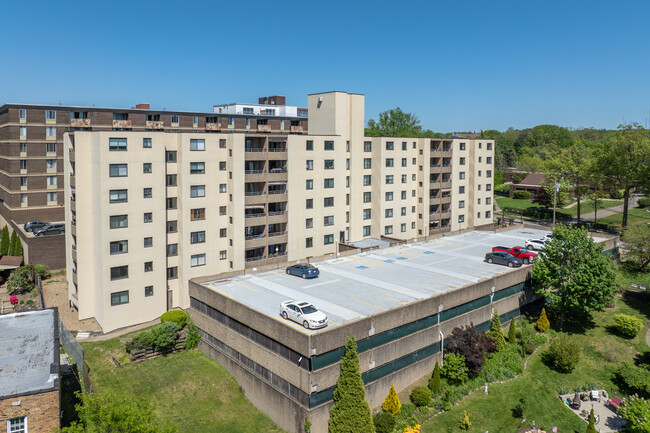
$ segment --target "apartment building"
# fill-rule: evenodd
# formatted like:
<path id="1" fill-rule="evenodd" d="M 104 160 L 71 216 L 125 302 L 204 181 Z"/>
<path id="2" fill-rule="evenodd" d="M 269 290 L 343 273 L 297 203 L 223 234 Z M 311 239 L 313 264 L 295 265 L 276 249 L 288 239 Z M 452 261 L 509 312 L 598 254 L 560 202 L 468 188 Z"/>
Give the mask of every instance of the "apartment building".
<path id="1" fill-rule="evenodd" d="M 491 224 L 492 140 L 364 137 L 364 95 L 337 92 L 309 95 L 309 132 L 282 134 L 280 128 L 249 130 L 246 119 L 241 119 L 242 129 L 180 131 L 172 135 L 152 128 L 147 130 L 71 131 L 65 135 L 64 149 L 66 189 L 65 198 L 69 299 L 79 309 L 80 319 L 94 317 L 106 331 L 155 319 L 170 308 L 189 308 L 188 280 L 206 275 L 221 276 L 285 265 L 296 261 L 337 255 L 341 244 L 350 245 L 368 238 L 419 239 Z"/>
<path id="2" fill-rule="evenodd" d="M 62 222 L 65 218 L 64 193 L 63 142 L 65 132 L 98 132 L 102 131 L 176 133 L 243 133 L 260 132 L 279 135 L 300 134 L 307 131 L 306 109 L 294 107 L 287 109 L 277 103 L 284 99 L 277 97 L 260 98 L 260 104 L 252 104 L 248 108 L 227 113 L 151 110 L 149 104 L 139 104 L 129 109 L 50 105 L 18 104 L 6 104 L 0 107 L 0 224 L 7 224 L 20 235 L 25 251 L 26 263 L 42 263 L 54 268 L 66 267 L 64 236 L 52 236 L 37 238 L 21 229 L 24 223 L 31 220 L 43 220 L 49 222 Z M 264 102 L 273 107 L 266 111 Z"/>

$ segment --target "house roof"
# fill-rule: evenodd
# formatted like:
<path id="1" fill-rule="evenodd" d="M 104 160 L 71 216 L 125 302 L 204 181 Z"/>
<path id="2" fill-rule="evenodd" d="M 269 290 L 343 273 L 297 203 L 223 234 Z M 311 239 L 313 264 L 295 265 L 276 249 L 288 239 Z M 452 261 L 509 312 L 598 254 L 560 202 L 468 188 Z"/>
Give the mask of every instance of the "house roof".
<path id="1" fill-rule="evenodd" d="M 518 185 L 533 186 L 541 186 L 543 183 L 545 179 L 545 175 L 542 173 L 531 173 L 525 177 Z"/>
<path id="2" fill-rule="evenodd" d="M 0 258 L 0 269 L 14 269 L 18 267 L 22 264 L 23 260 L 23 256 L 11 256 L 5 255 Z"/>
<path id="3" fill-rule="evenodd" d="M 0 315 L 0 345 L 2 352 L 0 359 L 0 398 L 27 394 L 58 389 L 59 383 L 59 347 L 58 314 L 56 309 L 46 309 L 34 311 L 20 312 Z"/>

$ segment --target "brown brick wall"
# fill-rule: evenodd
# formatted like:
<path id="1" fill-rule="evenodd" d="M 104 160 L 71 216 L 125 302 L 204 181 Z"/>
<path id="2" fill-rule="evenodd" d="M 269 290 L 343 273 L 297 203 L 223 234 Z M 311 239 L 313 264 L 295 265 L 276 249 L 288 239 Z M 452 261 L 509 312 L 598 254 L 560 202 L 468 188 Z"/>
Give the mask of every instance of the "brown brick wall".
<path id="1" fill-rule="evenodd" d="M 32 264 L 43 264 L 47 266 L 51 269 L 61 269 L 66 267 L 65 256 L 65 235 L 51 235 L 40 237 L 28 237 L 22 241 L 25 246 L 26 239 L 25 258 L 25 262 Z"/>
<path id="2" fill-rule="evenodd" d="M 7 420 L 13 418 L 27 416 L 27 425 L 29 433 L 50 433 L 55 429 L 60 428 L 60 400 L 59 389 L 52 391 L 38 394 L 0 399 L 0 433 L 7 433 Z M 19 401 L 20 405 L 11 405 Z"/>

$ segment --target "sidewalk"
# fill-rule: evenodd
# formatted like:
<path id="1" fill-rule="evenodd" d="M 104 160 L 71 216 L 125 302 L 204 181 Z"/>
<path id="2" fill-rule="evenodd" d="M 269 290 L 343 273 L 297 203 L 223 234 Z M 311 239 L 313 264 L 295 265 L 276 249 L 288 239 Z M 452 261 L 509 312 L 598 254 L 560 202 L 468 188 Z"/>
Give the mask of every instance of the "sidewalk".
<path id="1" fill-rule="evenodd" d="M 624 211 L 624 205 L 620 205 L 614 207 L 603 209 L 597 211 L 597 215 L 598 219 L 604 218 L 613 215 L 621 213 Z M 628 210 L 633 208 L 637 206 L 637 201 L 640 196 L 635 195 L 631 195 L 629 199 L 629 203 Z M 581 220 L 594 220 L 596 215 L 594 212 L 590 212 L 581 216 Z M 577 218 L 572 218 L 576 221 L 577 221 Z"/>

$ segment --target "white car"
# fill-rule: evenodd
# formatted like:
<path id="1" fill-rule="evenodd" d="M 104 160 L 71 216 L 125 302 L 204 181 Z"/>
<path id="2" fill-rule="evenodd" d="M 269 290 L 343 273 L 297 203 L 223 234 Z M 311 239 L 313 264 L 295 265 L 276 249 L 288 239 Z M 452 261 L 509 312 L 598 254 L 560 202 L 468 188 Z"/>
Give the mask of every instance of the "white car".
<path id="1" fill-rule="evenodd" d="M 546 245 L 547 241 L 546 239 L 528 239 L 525 243 L 525 247 L 530 250 L 539 250 L 543 249 Z"/>
<path id="2" fill-rule="evenodd" d="M 280 313 L 283 318 L 292 320 L 299 323 L 307 329 L 314 329 L 324 327 L 328 325 L 328 319 L 326 315 L 311 304 L 307 302 L 300 302 L 292 300 L 280 303 Z"/>

